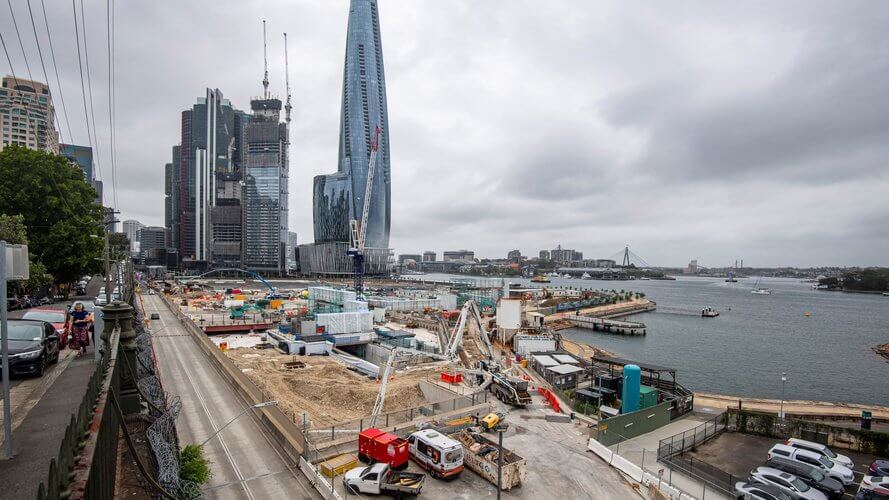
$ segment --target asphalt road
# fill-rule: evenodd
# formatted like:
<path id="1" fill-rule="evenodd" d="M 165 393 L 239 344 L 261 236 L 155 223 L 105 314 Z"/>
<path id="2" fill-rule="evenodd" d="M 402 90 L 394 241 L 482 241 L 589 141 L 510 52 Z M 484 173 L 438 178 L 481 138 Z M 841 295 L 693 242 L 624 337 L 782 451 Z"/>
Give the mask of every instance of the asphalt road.
<path id="1" fill-rule="evenodd" d="M 162 384 L 168 392 L 181 398 L 182 410 L 177 420 L 177 428 L 181 445 L 207 442 L 204 448 L 206 457 L 212 462 L 213 476 L 203 491 L 207 498 L 228 499 L 321 498 L 294 464 L 278 451 L 249 410 L 243 414 L 247 405 L 226 382 L 178 320 L 155 295 L 143 295 L 145 314 L 160 313 L 160 320 L 152 320 L 153 341 L 157 357 Z"/>

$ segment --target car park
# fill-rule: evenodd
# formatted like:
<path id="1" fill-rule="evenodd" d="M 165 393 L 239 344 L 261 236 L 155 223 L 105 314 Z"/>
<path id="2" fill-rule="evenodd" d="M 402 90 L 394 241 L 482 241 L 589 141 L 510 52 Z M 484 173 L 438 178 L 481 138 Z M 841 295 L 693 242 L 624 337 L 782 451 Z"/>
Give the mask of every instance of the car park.
<path id="1" fill-rule="evenodd" d="M 821 491 L 830 498 L 840 498 L 844 495 L 845 491 L 843 484 L 832 478 L 826 476 L 819 468 L 800 462 L 777 456 L 768 460 L 765 467 L 770 467 L 796 476 L 808 485 Z"/>
<path id="2" fill-rule="evenodd" d="M 774 486 L 756 482 L 736 482 L 734 490 L 735 498 L 739 499 L 768 500 L 793 500 L 792 496 Z"/>
<path id="3" fill-rule="evenodd" d="M 42 376 L 47 365 L 58 362 L 60 351 L 59 336 L 51 323 L 34 320 L 15 320 L 9 319 L 7 330 L 9 349 L 9 371 L 15 375 L 31 375 Z"/>
<path id="4" fill-rule="evenodd" d="M 21 319 L 42 321 L 51 323 L 59 338 L 61 348 L 65 348 L 67 344 L 67 329 L 66 327 L 67 315 L 65 310 L 44 308 L 37 308 L 26 311 Z"/>
<path id="5" fill-rule="evenodd" d="M 807 500 L 827 500 L 827 496 L 822 492 L 811 487 L 794 475 L 769 467 L 759 467 L 751 471 L 750 479 L 753 481 L 774 486 L 795 498 Z"/>
<path id="6" fill-rule="evenodd" d="M 889 460 L 876 460 L 871 463 L 868 469 L 868 475 L 873 476 L 889 476 Z"/>
<path id="7" fill-rule="evenodd" d="M 796 438 L 790 438 L 783 443 L 788 446 L 789 446 L 814 452 L 824 456 L 833 462 L 846 467 L 850 469 L 854 469 L 854 463 L 850 458 L 844 455 L 836 453 L 827 446 L 823 444 Z"/>
<path id="8" fill-rule="evenodd" d="M 811 451 L 782 444 L 776 444 L 769 450 L 768 455 L 770 459 L 777 455 L 792 460 L 804 463 L 820 468 L 824 474 L 841 482 L 844 486 L 848 486 L 852 484 L 854 477 L 852 470 L 844 466 L 837 464 L 820 454 Z"/>

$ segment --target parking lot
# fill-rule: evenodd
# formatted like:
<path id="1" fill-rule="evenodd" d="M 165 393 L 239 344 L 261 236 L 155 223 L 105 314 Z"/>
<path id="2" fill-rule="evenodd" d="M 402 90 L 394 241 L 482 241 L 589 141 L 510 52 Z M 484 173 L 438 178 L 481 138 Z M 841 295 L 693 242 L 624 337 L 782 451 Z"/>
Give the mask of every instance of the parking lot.
<path id="1" fill-rule="evenodd" d="M 700 459 L 731 474 L 745 479 L 752 470 L 765 464 L 769 449 L 780 441 L 776 439 L 734 432 L 725 432 L 689 453 L 696 460 Z M 853 499 L 865 472 L 872 461 L 877 460 L 875 456 L 854 451 L 836 448 L 836 452 L 848 456 L 854 463 L 855 482 L 847 488 L 844 498 Z"/>

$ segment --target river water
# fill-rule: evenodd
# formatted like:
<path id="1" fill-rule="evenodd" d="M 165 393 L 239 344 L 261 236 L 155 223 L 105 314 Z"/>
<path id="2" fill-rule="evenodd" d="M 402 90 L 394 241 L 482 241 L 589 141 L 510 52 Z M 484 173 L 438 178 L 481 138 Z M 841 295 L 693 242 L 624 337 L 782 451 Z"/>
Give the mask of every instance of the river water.
<path id="1" fill-rule="evenodd" d="M 595 344 L 628 359 L 676 368 L 678 383 L 696 391 L 756 397 L 781 398 L 781 373 L 787 372 L 785 398 L 889 405 L 889 363 L 871 350 L 875 346 L 889 341 L 889 296 L 812 290 L 811 284 L 790 279 L 764 278 L 760 285 L 773 289 L 771 295 L 750 294 L 754 282 L 752 278 L 740 279 L 738 283 L 726 283 L 723 279 L 680 277 L 675 281 L 605 281 L 553 278 L 549 285 L 644 292 L 662 311 L 638 314 L 627 319 L 644 322 L 648 327 L 646 336 L 623 336 L 583 329 L 568 329 L 561 332 L 565 338 Z M 718 318 L 700 318 L 699 311 L 709 305 L 721 312 Z M 529 280 L 510 278 L 508 282 L 529 284 Z M 442 274 L 419 277 L 447 277 Z M 694 314 L 680 314 L 684 310 Z"/>

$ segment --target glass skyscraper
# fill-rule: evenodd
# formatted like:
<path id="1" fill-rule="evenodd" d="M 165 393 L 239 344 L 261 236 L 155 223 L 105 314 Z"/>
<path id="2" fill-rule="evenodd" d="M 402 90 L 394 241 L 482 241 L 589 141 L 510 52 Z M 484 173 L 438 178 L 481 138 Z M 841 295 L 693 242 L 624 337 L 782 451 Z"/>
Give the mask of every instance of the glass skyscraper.
<path id="1" fill-rule="evenodd" d="M 391 215 L 391 185 L 387 102 L 377 0 L 351 0 L 349 13 L 343 84 L 338 170 L 335 174 L 315 176 L 313 194 L 314 228 L 315 243 L 349 242 L 349 220 L 362 216 L 369 158 L 376 127 L 381 129 L 376 167 L 372 190 L 371 203 L 366 231 L 366 247 L 386 250 L 389 246 Z"/>

